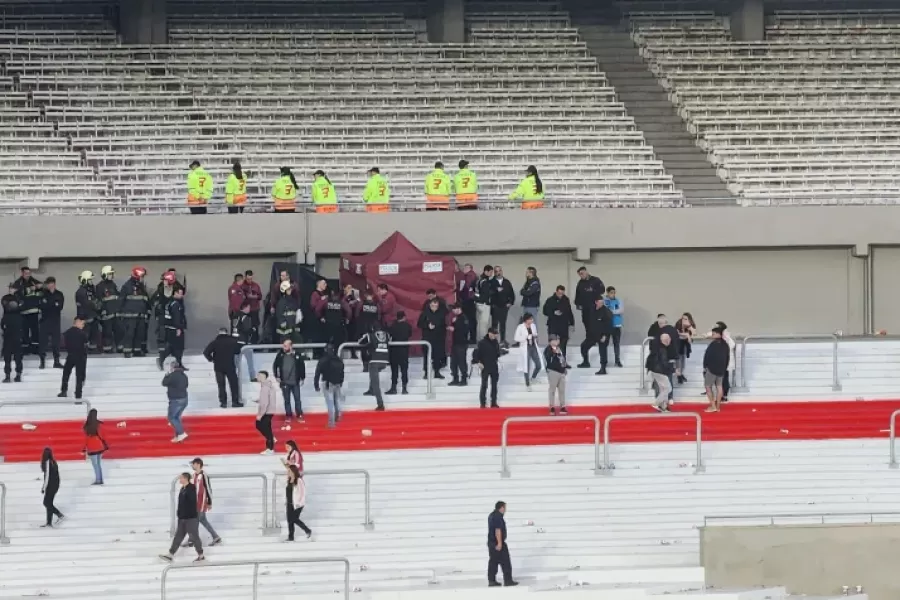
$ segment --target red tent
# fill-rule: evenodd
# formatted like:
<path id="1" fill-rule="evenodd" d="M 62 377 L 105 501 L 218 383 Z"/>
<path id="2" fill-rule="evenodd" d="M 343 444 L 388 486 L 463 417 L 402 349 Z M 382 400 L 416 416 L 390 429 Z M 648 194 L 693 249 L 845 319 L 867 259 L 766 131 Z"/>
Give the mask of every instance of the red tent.
<path id="1" fill-rule="evenodd" d="M 455 259 L 449 256 L 428 254 L 420 250 L 399 232 L 395 232 L 369 254 L 341 254 L 340 281 L 342 286 L 349 284 L 363 293 L 367 289 L 375 290 L 379 284 L 384 283 L 395 296 L 398 310 L 404 310 L 410 323 L 415 327 L 424 302 L 426 290 L 433 288 L 449 305 L 455 302 L 457 267 Z"/>

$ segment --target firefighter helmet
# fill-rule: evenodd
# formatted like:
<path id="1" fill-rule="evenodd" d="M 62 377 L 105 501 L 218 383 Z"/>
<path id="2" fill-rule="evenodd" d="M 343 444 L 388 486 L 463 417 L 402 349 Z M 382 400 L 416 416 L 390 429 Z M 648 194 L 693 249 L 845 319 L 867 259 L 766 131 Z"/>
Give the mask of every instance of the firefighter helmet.
<path id="1" fill-rule="evenodd" d="M 79 275 L 78 279 L 81 284 L 86 284 L 91 282 L 93 278 L 93 273 L 89 270 L 85 270 Z"/>
<path id="2" fill-rule="evenodd" d="M 113 266 L 107 265 L 102 267 L 101 272 L 101 276 L 106 279 L 114 277 L 115 273 Z"/>
<path id="3" fill-rule="evenodd" d="M 286 293 L 290 290 L 291 286 L 291 285 L 290 281 L 283 281 L 280 285 L 280 290 L 282 293 Z"/>
<path id="4" fill-rule="evenodd" d="M 140 279 L 146 275 L 146 269 L 140 266 L 136 266 L 131 270 L 132 277 Z"/>

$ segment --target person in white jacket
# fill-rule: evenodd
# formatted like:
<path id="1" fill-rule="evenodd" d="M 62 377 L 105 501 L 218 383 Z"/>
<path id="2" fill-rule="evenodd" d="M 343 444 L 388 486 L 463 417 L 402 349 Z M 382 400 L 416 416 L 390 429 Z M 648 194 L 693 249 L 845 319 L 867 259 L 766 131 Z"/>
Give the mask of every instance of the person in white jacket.
<path id="1" fill-rule="evenodd" d="M 306 486 L 297 466 L 291 464 L 288 468 L 286 491 L 286 509 L 288 528 L 288 536 L 286 541 L 290 542 L 294 541 L 295 526 L 299 526 L 306 534 L 308 540 L 312 537 L 312 532 L 304 522 L 299 518 L 305 505 L 306 499 Z"/>
<path id="2" fill-rule="evenodd" d="M 544 360 L 538 344 L 538 329 L 531 314 L 525 313 L 522 323 L 518 325 L 515 334 L 515 340 L 519 345 L 520 355 L 517 370 L 524 374 L 525 381 L 527 388 L 531 391 L 531 383 L 537 376 L 544 366 Z M 533 371 L 530 369 L 533 364 Z"/>

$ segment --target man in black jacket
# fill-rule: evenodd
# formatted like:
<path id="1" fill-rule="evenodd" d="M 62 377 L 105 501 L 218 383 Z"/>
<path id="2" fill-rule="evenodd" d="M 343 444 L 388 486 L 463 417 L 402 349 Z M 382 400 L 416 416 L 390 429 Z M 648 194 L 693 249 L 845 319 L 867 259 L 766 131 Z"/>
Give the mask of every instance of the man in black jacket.
<path id="1" fill-rule="evenodd" d="M 397 346 L 391 345 L 389 349 L 389 358 L 391 373 L 391 387 L 385 394 L 392 395 L 397 394 L 398 375 L 402 386 L 402 394 L 408 394 L 408 387 L 409 346 Z M 391 342 L 408 342 L 412 336 L 412 327 L 407 320 L 405 311 L 398 311 L 394 323 L 387 329 Z"/>
<path id="2" fill-rule="evenodd" d="M 541 284 L 535 267 L 530 266 L 526 270 L 526 279 L 520 291 L 522 311 L 522 314 L 528 313 L 532 315 L 539 332 L 541 332 L 541 324 L 540 320 L 541 308 L 541 304 L 540 300 L 542 291 Z"/>
<path id="3" fill-rule="evenodd" d="M 342 409 L 341 405 L 344 400 L 343 390 L 344 376 L 344 364 L 342 359 L 336 354 L 334 345 L 328 344 L 317 364 L 314 379 L 314 389 L 320 392 L 320 378 L 324 385 L 324 396 L 328 412 L 328 428 L 334 428 L 336 423 L 340 421 Z"/>
<path id="4" fill-rule="evenodd" d="M 589 351 L 595 343 L 598 347 L 601 369 L 595 373 L 601 375 L 607 375 L 608 353 L 608 347 L 613 327 L 613 316 L 609 308 L 605 306 L 601 295 L 595 299 L 593 308 L 590 312 L 590 318 L 587 324 L 587 337 L 581 345 L 582 363 L 577 366 L 581 368 L 590 368 Z"/>
<path id="5" fill-rule="evenodd" d="M 597 297 L 602 297 L 605 290 L 604 282 L 599 278 L 590 274 L 586 267 L 582 266 L 577 271 L 579 281 L 576 287 L 574 302 L 576 308 L 581 311 L 582 321 L 585 327 L 586 336 L 588 333 L 588 324 L 591 318 L 591 314 L 596 305 L 595 301 Z"/>
<path id="6" fill-rule="evenodd" d="M 650 344 L 650 351 L 644 366 L 651 374 L 656 392 L 656 397 L 653 407 L 660 412 L 667 412 L 669 404 L 669 393 L 671 389 L 671 378 L 674 368 L 668 357 L 668 349 L 672 344 L 672 339 L 668 333 L 662 333 L 657 344 Z"/>
<path id="7" fill-rule="evenodd" d="M 231 335 L 236 338 L 238 346 L 238 353 L 235 357 L 235 369 L 236 373 L 240 374 L 240 363 L 242 356 L 241 349 L 245 346 L 259 343 L 259 335 L 256 323 L 252 315 L 252 309 L 250 301 L 244 300 L 238 313 L 232 322 L 232 326 Z M 256 374 L 253 357 L 253 352 L 247 352 L 246 358 L 249 376 L 251 383 L 256 381 Z"/>
<path id="8" fill-rule="evenodd" d="M 723 398 L 723 383 L 730 361 L 730 349 L 728 345 L 722 338 L 725 329 L 717 327 L 712 330 L 712 339 L 705 352 L 703 365 L 704 369 L 704 381 L 709 404 L 705 412 L 718 412 Z"/>
<path id="9" fill-rule="evenodd" d="M 666 346 L 666 351 L 669 363 L 673 367 L 669 372 L 669 388 L 668 399 L 673 401 L 674 393 L 674 384 L 673 377 L 675 370 L 674 366 L 678 358 L 678 345 L 680 337 L 675 327 L 669 324 L 665 314 L 659 313 L 656 320 L 648 329 L 647 336 L 654 339 L 650 342 L 651 350 L 654 345 L 659 345 L 662 334 L 667 334 L 670 339 L 670 344 Z"/>
<path id="10" fill-rule="evenodd" d="M 499 331 L 500 343 L 505 347 L 509 347 L 506 338 L 507 321 L 509 310 L 515 303 L 515 293 L 513 288 L 511 282 L 504 277 L 502 267 L 498 265 L 494 267 L 494 277 L 492 281 L 491 296 L 491 327 Z"/>
<path id="11" fill-rule="evenodd" d="M 498 339 L 498 333 L 496 329 L 490 328 L 487 335 L 477 344 L 473 353 L 472 364 L 480 366 L 481 370 L 480 404 L 481 408 L 486 408 L 486 394 L 489 381 L 491 385 L 491 407 L 499 408 L 497 401 L 497 386 L 499 378 L 499 362 L 501 351 Z"/>
<path id="12" fill-rule="evenodd" d="M 33 276 L 30 267 L 21 267 L 21 277 L 13 284 L 20 297 L 20 313 L 22 321 L 22 327 L 20 333 L 22 337 L 22 352 L 38 354 L 39 350 L 39 340 L 40 300 L 43 293 L 43 288 L 40 282 Z"/>
<path id="13" fill-rule="evenodd" d="M 566 355 L 570 329 L 574 327 L 574 317 L 570 300 L 565 293 L 566 289 L 563 285 L 558 285 L 553 296 L 548 297 L 543 306 L 543 313 L 547 320 L 547 325 L 548 335 L 558 335 L 560 351 Z"/>
<path id="14" fill-rule="evenodd" d="M 434 297 L 420 314 L 418 326 L 421 331 L 422 340 L 430 343 L 431 347 L 430 357 L 427 354 L 423 355 L 423 370 L 427 379 L 428 362 L 430 358 L 434 379 L 445 379 L 439 370 L 446 366 L 446 351 L 447 311 L 441 304 L 438 298 Z"/>
<path id="15" fill-rule="evenodd" d="M 179 482 L 181 486 L 179 493 L 177 505 L 177 524 L 174 537 L 168 553 L 159 555 L 163 561 L 171 562 L 186 537 L 188 537 L 190 544 L 198 554 L 194 562 L 201 562 L 205 560 L 203 552 L 202 543 L 199 533 L 199 522 L 197 494 L 196 488 L 191 482 L 191 474 L 184 472 L 179 477 Z"/>
<path id="16" fill-rule="evenodd" d="M 40 363 L 39 368 L 44 370 L 48 341 L 54 360 L 53 368 L 63 368 L 60 357 L 61 312 L 64 306 L 64 294 L 56 288 L 56 281 L 54 277 L 48 277 L 45 281 L 44 292 L 40 300 L 41 317 L 40 326 L 39 353 Z"/>
<path id="17" fill-rule="evenodd" d="M 15 382 L 21 382 L 21 376 L 23 369 L 23 334 L 24 320 L 21 313 L 22 307 L 22 295 L 14 284 L 10 284 L 8 294 L 2 297 L 3 316 L 0 325 L 3 335 L 2 353 L 3 353 L 5 377 L 3 383 L 11 383 L 12 362 L 15 361 Z"/>
<path id="18" fill-rule="evenodd" d="M 235 358 L 240 352 L 240 344 L 237 338 L 229 334 L 228 328 L 221 328 L 216 338 L 208 344 L 203 353 L 204 357 L 209 361 L 213 363 L 216 382 L 218 387 L 218 396 L 220 405 L 223 409 L 227 406 L 226 379 L 230 389 L 233 407 L 241 407 L 240 394 L 240 387 L 237 372 Z"/>
<path id="19" fill-rule="evenodd" d="M 384 411 L 385 409 L 381 392 L 380 377 L 380 371 L 384 369 L 389 362 L 389 346 L 391 339 L 388 333 L 383 330 L 381 324 L 376 321 L 367 333 L 359 339 L 358 343 L 367 353 L 369 357 L 368 371 L 369 375 L 369 389 L 363 394 L 375 396 L 376 400 L 376 411 Z"/>
<path id="20" fill-rule="evenodd" d="M 452 317 L 451 324 L 449 328 L 451 332 L 451 353 L 450 362 L 452 381 L 447 385 L 454 386 L 466 386 L 468 378 L 467 355 L 469 332 L 469 325 L 467 317 L 464 313 L 461 305 L 457 304 L 452 306 Z"/>
<path id="21" fill-rule="evenodd" d="M 493 286 L 493 279 L 494 271 L 492 265 L 485 265 L 482 275 L 478 279 L 474 286 L 474 298 L 476 309 L 476 323 L 477 335 L 479 340 L 487 335 L 487 331 L 491 326 L 491 313 Z"/>
<path id="22" fill-rule="evenodd" d="M 83 384 L 86 378 L 86 366 L 89 340 L 85 328 L 85 321 L 77 316 L 72 327 L 65 332 L 64 338 L 67 354 L 62 374 L 61 390 L 57 397 L 65 398 L 67 394 L 68 384 L 73 368 L 76 375 L 75 398 L 82 399 Z"/>
<path id="23" fill-rule="evenodd" d="M 165 341 L 165 347 L 160 350 L 157 364 L 159 369 L 163 370 L 163 363 L 168 356 L 173 356 L 182 369 L 187 370 L 182 363 L 185 344 L 186 319 L 183 300 L 184 296 L 184 288 L 176 287 L 172 293 L 172 297 L 165 306 L 164 315 Z"/>
<path id="24" fill-rule="evenodd" d="M 279 384 L 282 392 L 285 408 L 285 424 L 281 429 L 290 431 L 293 414 L 296 413 L 298 421 L 303 421 L 303 416 L 300 389 L 306 377 L 305 361 L 301 351 L 293 349 L 293 342 L 289 339 L 285 339 L 273 362 L 273 376 Z M 292 410 L 291 397 L 294 396 L 294 405 Z"/>

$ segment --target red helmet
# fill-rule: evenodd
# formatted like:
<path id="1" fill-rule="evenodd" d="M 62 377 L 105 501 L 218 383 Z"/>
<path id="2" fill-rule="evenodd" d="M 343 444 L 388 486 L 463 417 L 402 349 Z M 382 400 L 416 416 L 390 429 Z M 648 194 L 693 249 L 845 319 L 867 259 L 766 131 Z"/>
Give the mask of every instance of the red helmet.
<path id="1" fill-rule="evenodd" d="M 140 266 L 136 266 L 131 270 L 132 277 L 137 278 L 143 278 L 146 274 L 146 269 Z"/>
<path id="2" fill-rule="evenodd" d="M 176 275 L 174 272 L 170 271 L 166 272 L 163 276 L 163 280 L 167 283 L 172 285 L 176 280 Z"/>

